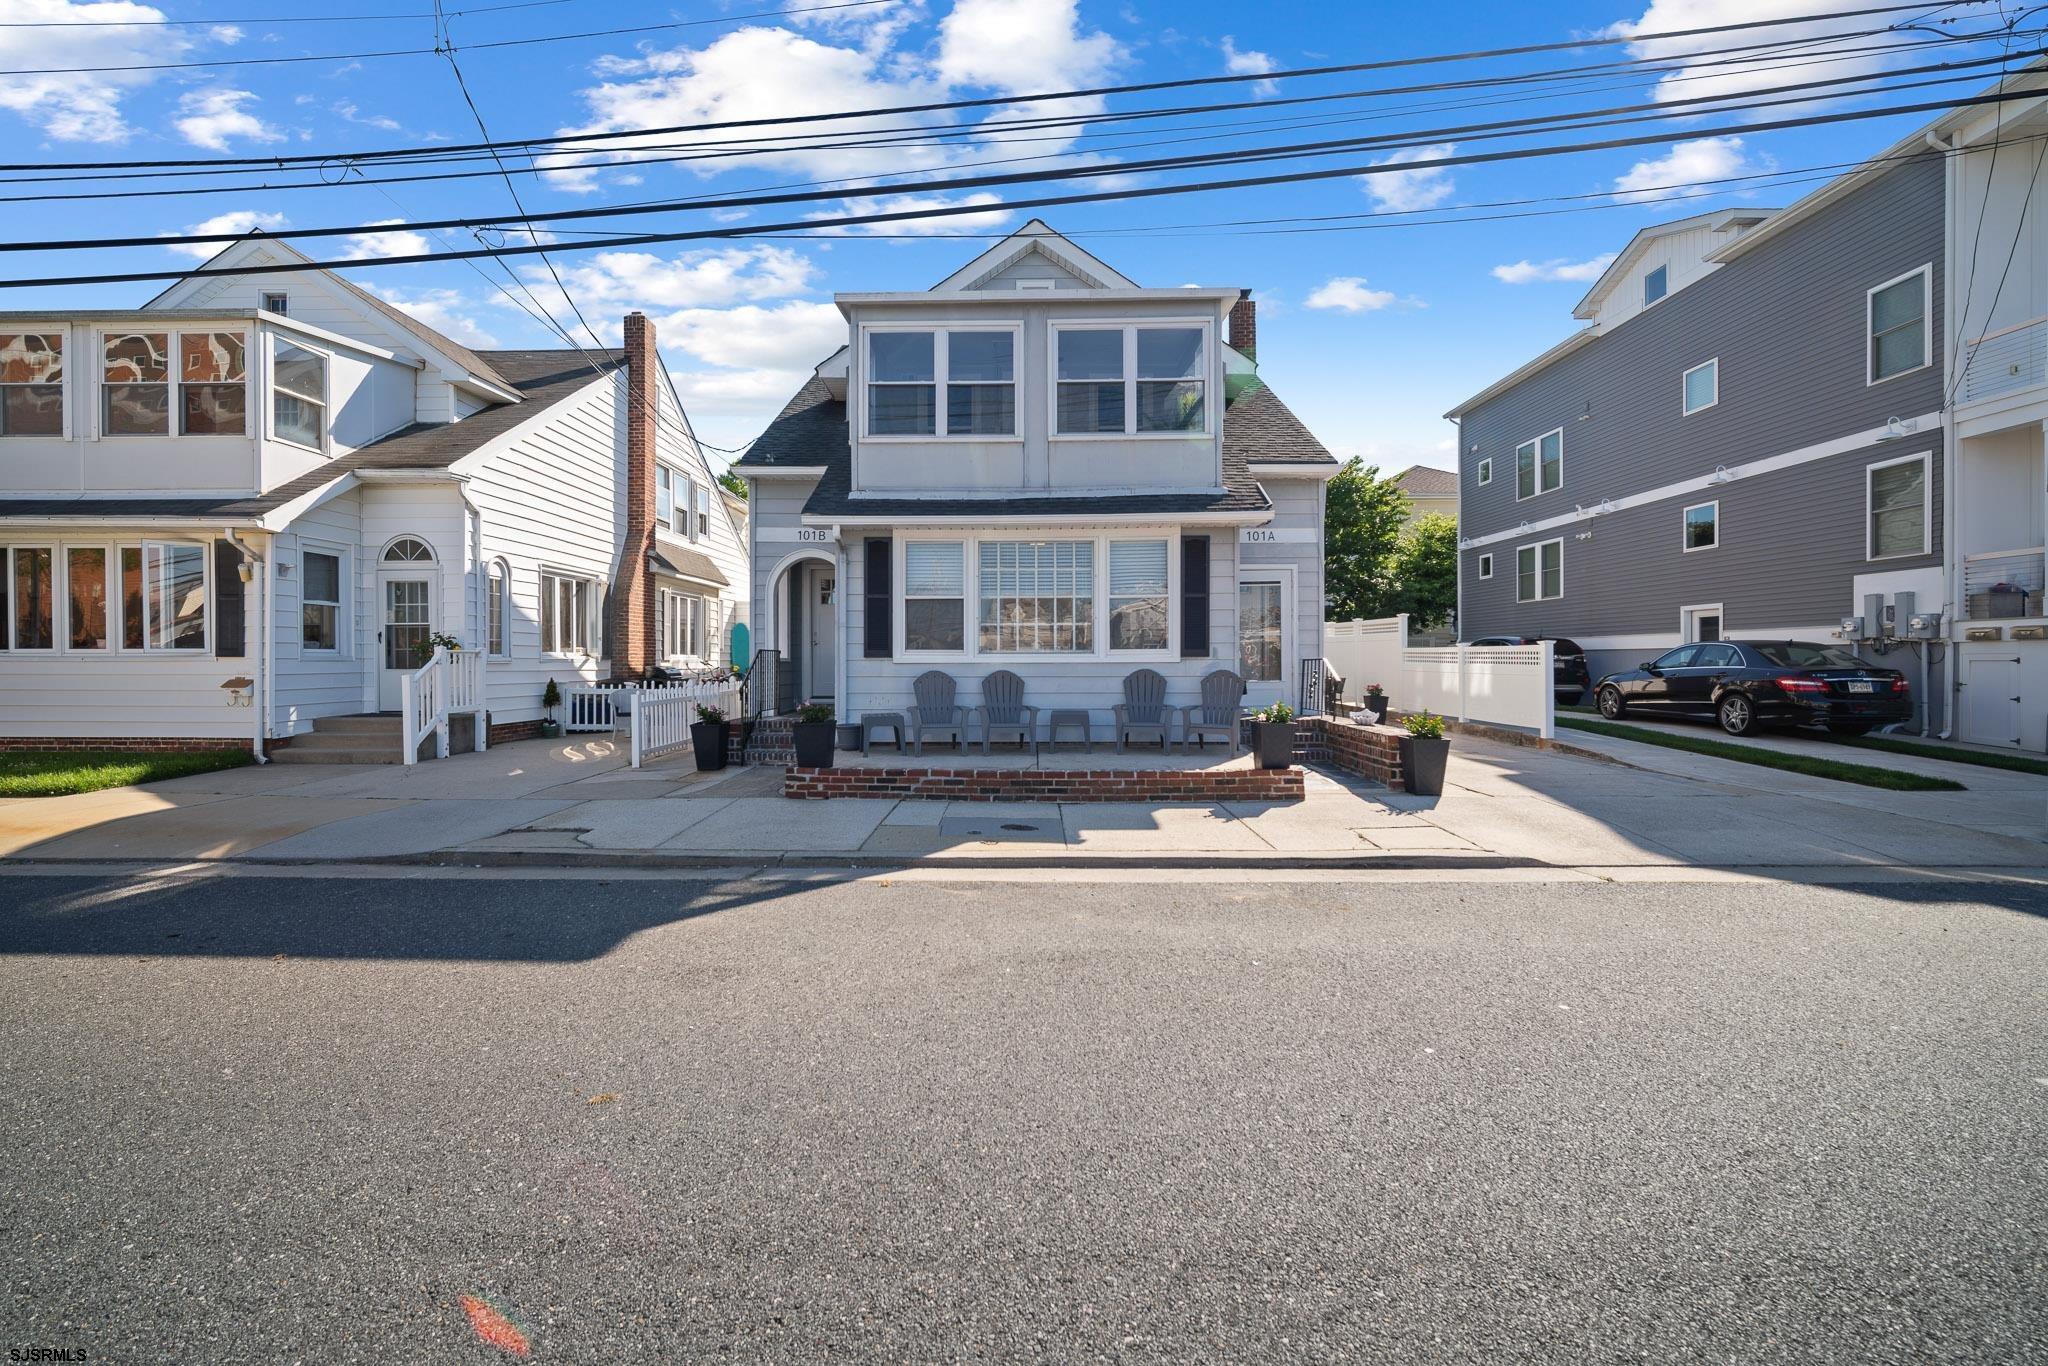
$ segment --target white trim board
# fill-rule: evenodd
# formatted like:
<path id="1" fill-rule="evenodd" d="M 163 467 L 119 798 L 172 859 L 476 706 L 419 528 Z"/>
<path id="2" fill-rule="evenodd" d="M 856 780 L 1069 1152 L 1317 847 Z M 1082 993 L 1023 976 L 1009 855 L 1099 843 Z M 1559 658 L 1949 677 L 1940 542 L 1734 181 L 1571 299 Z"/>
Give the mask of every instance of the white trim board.
<path id="1" fill-rule="evenodd" d="M 1722 483 L 1758 476 L 1853 452 L 1879 443 L 1889 430 L 1888 424 L 1810 446 L 1725 468 L 1726 480 L 1718 482 L 1713 473 L 1604 501 L 1593 508 L 1581 507 L 1573 511 L 1479 537 L 1460 540 L 1461 551 L 1506 541 L 1526 538 L 1596 517 L 1602 511 L 1617 512 L 1720 488 Z M 1908 430 L 1916 435 L 1923 430 L 1939 431 L 1941 415 L 1938 411 L 1907 420 Z"/>

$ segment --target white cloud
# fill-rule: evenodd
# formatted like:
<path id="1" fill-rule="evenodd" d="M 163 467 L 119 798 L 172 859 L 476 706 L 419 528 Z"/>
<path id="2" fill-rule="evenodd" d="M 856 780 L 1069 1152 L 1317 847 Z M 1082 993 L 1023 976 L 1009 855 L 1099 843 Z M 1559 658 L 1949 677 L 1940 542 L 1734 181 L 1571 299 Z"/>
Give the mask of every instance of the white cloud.
<path id="1" fill-rule="evenodd" d="M 992 209 L 983 213 L 966 213 L 930 218 L 833 228 L 828 230 L 834 235 L 938 235 L 999 228 L 1015 215 L 1012 210 Z M 999 205 L 1003 202 L 1000 195 L 988 191 L 963 196 L 909 195 L 841 202 L 836 208 L 806 216 L 817 219 L 854 215 L 926 211 L 963 206 Z"/>
<path id="2" fill-rule="evenodd" d="M 180 98 L 178 106 L 181 115 L 174 124 L 189 143 L 216 151 L 228 151 L 230 139 L 239 137 L 258 142 L 282 141 L 281 134 L 242 107 L 258 98 L 253 92 L 222 87 L 188 93 Z"/>
<path id="3" fill-rule="evenodd" d="M 1497 279 L 1512 286 L 1540 282 L 1589 282 L 1597 279 L 1614 260 L 1617 254 L 1610 252 L 1581 261 L 1558 258 L 1535 262 L 1525 259 L 1514 263 L 1493 266 L 1491 274 Z"/>
<path id="4" fill-rule="evenodd" d="M 1399 299 L 1390 291 L 1371 289 L 1363 277 L 1341 276 L 1330 279 L 1309 294 L 1304 303 L 1312 309 L 1341 311 L 1351 313 L 1378 311 L 1395 304 Z"/>
<path id="5" fill-rule="evenodd" d="M 788 248 L 766 245 L 690 251 L 666 258 L 647 252 L 604 252 L 572 264 L 557 263 L 564 285 L 588 315 L 621 312 L 633 308 L 683 310 L 716 307 L 759 300 L 785 298 L 804 292 L 816 271 L 809 259 Z M 524 273 L 545 299 L 554 297 L 553 283 L 544 266 L 527 266 Z"/>
<path id="6" fill-rule="evenodd" d="M 805 380 L 814 366 L 846 342 L 846 325 L 835 304 L 793 300 L 770 306 L 748 304 L 726 309 L 686 309 L 655 318 L 658 338 L 671 357 L 692 364 L 676 366 L 673 376 L 692 418 L 727 419 L 721 428 L 733 442 L 758 433 Z"/>
<path id="7" fill-rule="evenodd" d="M 1220 44 L 1225 60 L 1225 69 L 1230 75 L 1263 74 L 1275 70 L 1277 65 L 1267 52 L 1237 49 L 1231 35 L 1224 35 Z M 1253 84 L 1252 88 L 1256 94 L 1263 96 L 1277 93 L 1278 82 L 1263 79 Z"/>
<path id="8" fill-rule="evenodd" d="M 1637 162 L 1614 182 L 1615 200 L 1625 203 L 1654 204 L 1681 194 L 1699 182 L 1722 180 L 1767 169 L 1773 164 L 1767 157 L 1752 161 L 1745 152 L 1742 138 L 1727 136 L 1697 139 L 1675 143 L 1664 156 Z"/>
<path id="9" fill-rule="evenodd" d="M 993 88 L 1011 94 L 1038 93 L 1101 84 L 1119 62 L 1118 43 L 1105 32 L 1081 33 L 1076 0 L 959 0 L 941 24 L 937 69 L 940 79 L 949 85 Z"/>
<path id="10" fill-rule="evenodd" d="M 274 233 L 286 225 L 287 219 L 284 213 L 247 210 L 237 210 L 223 213 L 190 226 L 185 232 L 195 235 L 244 234 L 257 230 Z M 224 243 L 166 243 L 167 249 L 197 260 L 207 260 L 225 248 Z"/>
<path id="11" fill-rule="evenodd" d="M 359 106 L 350 101 L 339 101 L 332 106 L 335 112 L 349 122 L 356 123 L 386 131 L 399 131 L 402 126 L 399 122 L 387 116 L 374 114 L 365 115 L 360 112 Z M 306 102 L 307 97 L 301 96 L 298 102 Z"/>
<path id="12" fill-rule="evenodd" d="M 165 12 L 149 5 L 112 0 L 101 3 L 75 3 L 71 0 L 5 0 L 0 10 L 11 23 L 49 26 L 0 28 L 0 69 L 17 71 L 56 68 L 137 66 L 177 61 L 195 45 L 182 30 L 158 25 Z M 133 134 L 120 106 L 124 96 L 155 80 L 155 71 L 106 71 L 0 76 L 0 108 L 15 113 L 58 141 L 122 142 Z"/>
<path id="13" fill-rule="evenodd" d="M 407 292 L 365 281 L 364 287 L 395 307 L 458 342 L 471 347 L 490 349 L 500 345 L 497 337 L 480 326 L 471 315 L 472 303 L 459 291 L 451 289 L 429 289 Z"/>
<path id="14" fill-rule="evenodd" d="M 418 231 L 407 230 L 354 234 L 343 238 L 343 259 L 360 260 L 426 254 L 432 249 L 429 239 Z M 372 227 L 395 227 L 406 222 L 403 218 L 373 220 Z"/>
<path id="15" fill-rule="evenodd" d="M 1702 33 L 1692 37 L 1630 43 L 1628 50 L 1635 57 L 1682 63 L 1679 69 L 1659 78 L 1654 95 L 1659 100 L 1737 95 L 1767 87 L 1876 72 L 1892 64 L 1890 53 L 1867 50 L 1913 39 L 1912 31 L 1857 41 L 1849 45 L 1866 51 L 1835 60 L 1815 61 L 1814 40 L 1836 38 L 1873 27 L 1869 16 L 1818 17 L 1848 9 L 1834 0 L 1653 0 L 1638 19 L 1612 25 L 1606 32 L 1615 36 L 1688 30 L 1776 19 L 1812 19 L 1808 22 L 1779 25 L 1745 34 Z M 1735 43 L 1761 40 L 1787 43 L 1783 62 L 1760 61 L 1731 65 L 1727 59 L 1705 55 Z M 1798 106 L 1779 106 L 1746 114 L 1750 118 L 1778 117 Z"/>
<path id="16" fill-rule="evenodd" d="M 1418 169 L 1374 173 L 1360 178 L 1365 190 L 1380 210 L 1387 212 L 1415 212 L 1440 206 L 1453 194 L 1455 186 L 1448 167 L 1425 167 Z M 1456 152 L 1456 144 L 1444 143 L 1405 149 L 1370 163 L 1376 166 L 1396 166 L 1448 157 Z"/>
<path id="17" fill-rule="evenodd" d="M 246 35 L 245 30 L 234 24 L 221 24 L 209 27 L 209 36 L 215 41 L 227 46 L 231 46 L 241 41 Z"/>

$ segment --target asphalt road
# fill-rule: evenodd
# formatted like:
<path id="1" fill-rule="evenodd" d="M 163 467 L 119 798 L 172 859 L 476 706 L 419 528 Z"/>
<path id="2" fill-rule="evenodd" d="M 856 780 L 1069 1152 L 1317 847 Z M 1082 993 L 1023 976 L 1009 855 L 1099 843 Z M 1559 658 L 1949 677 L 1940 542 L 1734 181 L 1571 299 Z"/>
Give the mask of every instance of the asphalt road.
<path id="1" fill-rule="evenodd" d="M 901 1359 L 1815 1362 L 2040 1360 L 2048 1350 L 2048 895 L 1995 887 L 1007 884 L 275 879 L 172 886 L 16 877 L 0 885 L 0 1349 L 67 1348 L 94 1362 L 496 1361 L 471 1319 L 542 1361 Z"/>

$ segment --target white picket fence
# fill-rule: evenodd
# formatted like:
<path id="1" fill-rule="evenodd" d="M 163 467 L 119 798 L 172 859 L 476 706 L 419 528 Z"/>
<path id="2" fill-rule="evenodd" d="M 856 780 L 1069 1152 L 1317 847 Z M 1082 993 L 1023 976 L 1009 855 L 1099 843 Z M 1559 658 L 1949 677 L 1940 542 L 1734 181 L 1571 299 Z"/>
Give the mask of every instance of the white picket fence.
<path id="1" fill-rule="evenodd" d="M 1554 645 L 1547 641 L 1528 646 L 1477 647 L 1469 645 L 1418 647 L 1408 645 L 1408 617 L 1402 615 L 1390 618 L 1325 624 L 1325 654 L 1344 681 L 1343 698 L 1352 705 L 1361 704 L 1367 684 L 1380 683 L 1390 696 L 1394 711 L 1406 713 L 1428 710 L 1452 719 L 1521 728 L 1551 739 L 1555 731 Z"/>
<path id="2" fill-rule="evenodd" d="M 484 658 L 477 650 L 452 652 L 438 646 L 427 662 L 401 679 L 401 739 L 403 764 L 416 764 L 419 747 L 430 734 L 435 738 L 435 758 L 447 758 L 449 753 L 449 715 L 469 712 L 476 717 L 476 749 L 486 749 Z"/>
<path id="3" fill-rule="evenodd" d="M 737 678 L 710 682 L 660 685 L 653 687 L 631 689 L 631 698 L 614 701 L 629 712 L 631 741 L 631 766 L 639 769 L 647 759 L 657 758 L 691 745 L 690 726 L 697 721 L 697 706 L 715 707 L 729 718 L 738 717 L 740 705 L 740 683 Z"/>

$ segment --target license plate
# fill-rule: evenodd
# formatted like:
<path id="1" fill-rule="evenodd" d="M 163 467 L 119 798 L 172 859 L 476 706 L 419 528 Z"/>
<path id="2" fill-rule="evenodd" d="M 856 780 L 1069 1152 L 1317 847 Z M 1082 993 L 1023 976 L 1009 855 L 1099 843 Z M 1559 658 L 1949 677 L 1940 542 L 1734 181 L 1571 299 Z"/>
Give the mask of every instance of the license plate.
<path id="1" fill-rule="evenodd" d="M 1871 694 L 1874 690 L 1873 683 L 1866 681 L 1852 681 L 1847 684 L 1847 690 L 1853 694 Z"/>

